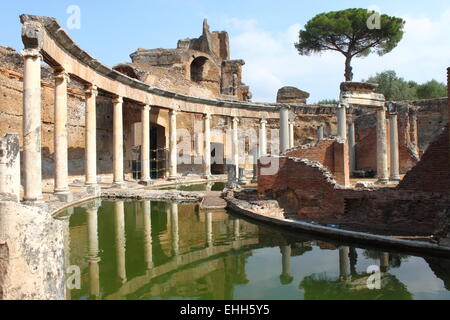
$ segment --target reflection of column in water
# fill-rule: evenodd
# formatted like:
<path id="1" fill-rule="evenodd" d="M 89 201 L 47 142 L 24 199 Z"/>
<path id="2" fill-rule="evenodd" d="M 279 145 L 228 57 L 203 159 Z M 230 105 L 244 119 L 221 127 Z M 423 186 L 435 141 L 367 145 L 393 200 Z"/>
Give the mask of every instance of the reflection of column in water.
<path id="1" fill-rule="evenodd" d="M 174 255 L 177 256 L 179 253 L 179 238 L 178 217 L 178 204 L 176 203 L 171 203 L 170 205 L 171 209 L 171 213 L 172 235 L 172 246 Z"/>
<path id="2" fill-rule="evenodd" d="M 282 256 L 282 273 L 280 276 L 280 280 L 282 284 L 288 284 L 292 282 L 293 278 L 291 274 L 291 248 L 290 244 L 285 246 L 281 246 L 280 249 Z"/>
<path id="3" fill-rule="evenodd" d="M 115 211 L 115 237 L 117 269 L 117 274 L 118 278 L 121 283 L 125 283 L 127 279 L 126 278 L 126 269 L 125 262 L 126 264 L 125 255 L 125 248 L 126 244 L 125 235 L 124 207 L 124 201 L 118 201 L 114 203 Z"/>
<path id="4" fill-rule="evenodd" d="M 213 239 L 212 220 L 212 214 L 211 212 L 207 212 L 206 215 L 206 227 L 207 243 L 207 247 L 212 247 L 213 245 Z"/>
<path id="5" fill-rule="evenodd" d="M 349 254 L 350 248 L 345 246 L 346 247 L 340 247 L 339 250 L 339 262 L 340 278 L 343 279 L 347 279 L 350 274 L 350 267 Z"/>
<path id="6" fill-rule="evenodd" d="M 153 267 L 152 252 L 152 237 L 151 214 L 151 202 L 149 201 L 144 201 L 142 204 L 142 209 L 144 217 L 143 216 L 144 222 L 144 244 L 145 252 L 144 252 L 147 269 L 151 269 Z"/>
<path id="7" fill-rule="evenodd" d="M 100 260 L 99 255 L 98 225 L 98 207 L 93 204 L 87 210 L 88 238 L 88 259 L 89 267 L 90 295 L 94 297 L 98 297 L 100 293 L 99 274 L 99 266 L 98 264 Z"/>
<path id="8" fill-rule="evenodd" d="M 240 237 L 240 221 L 239 219 L 235 219 L 234 222 L 234 234 L 235 240 L 238 240 Z"/>
<path id="9" fill-rule="evenodd" d="M 170 236 L 171 228 L 171 206 L 167 204 L 166 209 L 166 230 L 168 235 Z"/>
<path id="10" fill-rule="evenodd" d="M 380 256 L 380 271 L 383 272 L 387 272 L 389 268 L 389 253 L 383 252 Z"/>

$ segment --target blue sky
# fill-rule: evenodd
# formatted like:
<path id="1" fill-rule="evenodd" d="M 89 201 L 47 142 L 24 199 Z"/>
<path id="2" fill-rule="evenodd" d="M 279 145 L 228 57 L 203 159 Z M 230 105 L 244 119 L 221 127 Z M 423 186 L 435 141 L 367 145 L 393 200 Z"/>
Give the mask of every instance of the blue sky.
<path id="1" fill-rule="evenodd" d="M 373 56 L 353 61 L 355 80 L 360 80 L 385 69 L 394 69 L 402 77 L 420 82 L 435 79 L 446 82 L 446 68 L 450 66 L 450 0 L 409 1 L 348 1 L 317 0 L 313 1 L 287 0 L 270 1 L 260 0 L 221 1 L 211 0 L 130 0 L 126 1 L 86 0 L 43 0 L 37 1 L 24 0 L 3 2 L 0 14 L 0 45 L 6 45 L 21 50 L 19 14 L 24 13 L 53 16 L 67 29 L 67 8 L 71 5 L 78 5 L 81 10 L 81 29 L 68 31 L 72 38 L 85 50 L 97 59 L 110 66 L 130 60 L 129 55 L 138 48 L 175 48 L 178 39 L 200 36 L 203 18 L 207 18 L 212 30 L 226 30 L 230 33 L 232 59 L 244 59 L 248 63 L 244 67 L 244 81 L 251 86 L 255 101 L 273 102 L 278 88 L 287 85 L 296 86 L 311 93 L 311 102 L 327 98 L 337 98 L 339 84 L 343 79 L 343 58 L 337 53 L 325 53 L 320 56 L 300 57 L 292 44 L 296 41 L 299 29 L 317 13 L 354 7 L 369 8 L 377 7 L 382 13 L 403 17 L 407 22 L 405 38 L 393 52 L 383 57 Z"/>

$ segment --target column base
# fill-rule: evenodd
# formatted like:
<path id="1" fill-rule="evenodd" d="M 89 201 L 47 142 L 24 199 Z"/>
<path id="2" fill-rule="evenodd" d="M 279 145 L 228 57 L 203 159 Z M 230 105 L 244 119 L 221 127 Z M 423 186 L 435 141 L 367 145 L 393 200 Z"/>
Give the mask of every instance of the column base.
<path id="1" fill-rule="evenodd" d="M 394 176 L 392 176 L 390 177 L 390 181 L 398 182 L 401 181 L 401 177 L 398 175 Z"/>
<path id="2" fill-rule="evenodd" d="M 73 194 L 69 191 L 58 191 L 60 192 L 55 192 L 53 195 L 54 198 L 61 202 L 68 203 L 73 201 Z"/>
<path id="3" fill-rule="evenodd" d="M 44 201 L 43 197 L 39 198 L 27 199 L 25 197 L 22 202 L 22 203 L 26 205 L 34 205 L 43 204 L 44 202 Z"/>
<path id="4" fill-rule="evenodd" d="M 125 189 L 127 188 L 127 184 L 124 182 L 114 182 L 112 185 L 113 188 L 120 189 Z"/>
<path id="5" fill-rule="evenodd" d="M 202 178 L 207 180 L 211 180 L 212 179 L 212 175 L 210 174 L 206 174 L 208 175 L 203 175 L 203 177 Z"/>
<path id="6" fill-rule="evenodd" d="M 146 186 L 150 186 L 154 184 L 155 183 L 151 180 L 142 180 L 141 182 L 140 180 L 138 184 L 141 185 Z"/>
<path id="7" fill-rule="evenodd" d="M 177 176 L 170 176 L 166 179 L 170 181 L 174 181 L 178 180 L 179 177 Z"/>
<path id="8" fill-rule="evenodd" d="M 377 183 L 383 185 L 387 185 L 389 183 L 389 179 L 385 178 L 380 178 L 382 179 L 378 179 Z"/>

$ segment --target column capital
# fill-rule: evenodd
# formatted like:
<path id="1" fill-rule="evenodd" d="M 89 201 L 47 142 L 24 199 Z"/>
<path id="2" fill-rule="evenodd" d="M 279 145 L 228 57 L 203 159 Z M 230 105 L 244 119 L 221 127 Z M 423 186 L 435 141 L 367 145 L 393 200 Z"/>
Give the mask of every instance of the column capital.
<path id="1" fill-rule="evenodd" d="M 41 54 L 39 49 L 35 48 L 29 48 L 21 51 L 21 55 L 25 58 L 31 58 L 36 59 L 38 58 L 42 60 L 43 59 L 42 54 Z"/>
<path id="2" fill-rule="evenodd" d="M 266 119 L 264 118 L 260 120 L 260 124 L 267 124 L 268 123 Z"/>
<path id="3" fill-rule="evenodd" d="M 240 119 L 239 118 L 235 116 L 236 117 L 232 117 L 232 121 L 235 123 L 239 123 L 240 121 Z"/>
<path id="4" fill-rule="evenodd" d="M 85 95 L 88 96 L 98 96 L 98 87 L 95 85 L 91 84 L 87 86 L 86 85 L 85 91 Z"/>
<path id="5" fill-rule="evenodd" d="M 60 82 L 68 82 L 70 81 L 70 77 L 69 73 L 68 73 L 63 69 L 59 69 L 61 70 L 56 69 L 55 71 L 54 69 L 54 77 L 55 81 Z"/>
<path id="6" fill-rule="evenodd" d="M 173 115 L 171 116 L 177 115 L 178 111 L 178 109 L 171 109 L 170 108 L 169 115 Z"/>
<path id="7" fill-rule="evenodd" d="M 203 119 L 206 120 L 211 120 L 212 116 L 210 113 L 207 113 L 203 115 Z"/>
<path id="8" fill-rule="evenodd" d="M 151 106 L 147 104 L 145 105 L 143 105 L 143 110 L 146 111 L 150 111 L 151 110 Z"/>
<path id="9" fill-rule="evenodd" d="M 122 105 L 123 103 L 123 97 L 121 96 L 114 96 L 112 100 L 113 104 L 118 105 Z"/>

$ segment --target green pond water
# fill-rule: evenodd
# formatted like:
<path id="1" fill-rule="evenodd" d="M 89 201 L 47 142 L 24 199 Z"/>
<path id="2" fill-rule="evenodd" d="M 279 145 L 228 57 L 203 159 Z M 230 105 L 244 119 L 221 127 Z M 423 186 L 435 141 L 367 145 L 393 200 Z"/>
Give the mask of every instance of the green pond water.
<path id="1" fill-rule="evenodd" d="M 68 299 L 241 299 L 249 300 L 283 299 L 450 299 L 450 261 L 445 259 L 415 256 L 323 241 L 306 236 L 289 234 L 240 219 L 227 212 L 201 212 L 197 204 L 183 204 L 143 201 L 96 201 L 65 211 L 63 215 L 71 214 L 69 227 L 66 231 L 66 265 L 77 266 L 81 269 L 81 288 L 68 291 Z M 381 273 L 369 274 L 371 268 L 379 269 Z M 369 290 L 368 285 L 376 288 Z"/>

